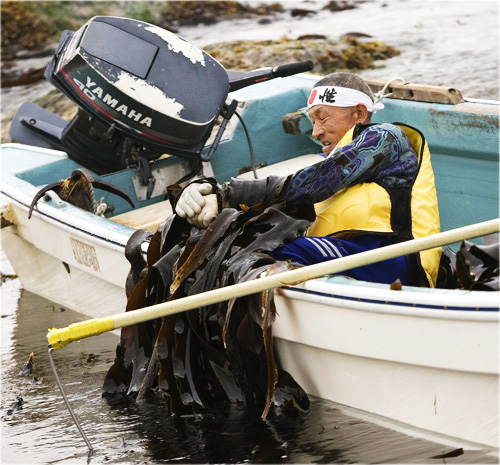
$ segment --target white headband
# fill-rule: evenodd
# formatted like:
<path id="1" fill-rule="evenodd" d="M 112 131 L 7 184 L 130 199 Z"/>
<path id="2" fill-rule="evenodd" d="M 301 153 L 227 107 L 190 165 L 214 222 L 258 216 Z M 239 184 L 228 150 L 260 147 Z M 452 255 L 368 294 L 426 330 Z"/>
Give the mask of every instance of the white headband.
<path id="1" fill-rule="evenodd" d="M 374 112 L 378 110 L 382 110 L 385 106 L 380 102 L 375 104 L 368 95 L 360 91 L 348 88 L 336 86 L 319 86 L 313 88 L 309 97 L 307 107 L 308 109 L 316 105 L 327 105 L 339 107 L 352 107 L 358 104 L 364 104 L 369 112 Z"/>

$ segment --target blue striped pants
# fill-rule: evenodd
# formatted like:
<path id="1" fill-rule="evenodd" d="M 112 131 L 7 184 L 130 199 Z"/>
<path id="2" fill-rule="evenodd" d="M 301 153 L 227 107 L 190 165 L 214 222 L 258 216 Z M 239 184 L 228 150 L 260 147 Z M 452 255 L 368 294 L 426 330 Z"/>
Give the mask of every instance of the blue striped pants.
<path id="1" fill-rule="evenodd" d="M 348 239 L 339 239 L 331 237 L 299 237 L 276 249 L 273 253 L 275 260 L 288 260 L 303 265 L 308 265 L 334 259 L 393 244 L 397 242 L 392 238 L 380 235 L 373 235 L 367 234 L 352 237 Z M 338 274 L 361 280 L 371 282 L 390 284 L 399 278 L 404 285 L 411 285 L 411 268 L 415 260 L 404 256 L 344 271 Z"/>

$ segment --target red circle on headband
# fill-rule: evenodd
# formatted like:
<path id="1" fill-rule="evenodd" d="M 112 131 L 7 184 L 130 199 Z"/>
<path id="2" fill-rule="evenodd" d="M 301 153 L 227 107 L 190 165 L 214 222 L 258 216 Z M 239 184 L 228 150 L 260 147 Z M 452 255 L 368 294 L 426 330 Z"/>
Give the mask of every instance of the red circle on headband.
<path id="1" fill-rule="evenodd" d="M 315 89 L 313 89 L 311 93 L 309 98 L 308 103 L 310 105 L 312 104 L 317 94 L 317 90 Z"/>

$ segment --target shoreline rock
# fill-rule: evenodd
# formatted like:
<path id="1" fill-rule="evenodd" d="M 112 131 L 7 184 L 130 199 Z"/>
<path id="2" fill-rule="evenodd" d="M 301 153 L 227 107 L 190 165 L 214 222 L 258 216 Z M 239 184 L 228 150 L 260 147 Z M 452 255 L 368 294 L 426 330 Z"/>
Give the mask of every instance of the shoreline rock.
<path id="1" fill-rule="evenodd" d="M 327 10 L 333 12 L 343 11 L 346 10 L 353 9 L 357 7 L 357 3 L 362 3 L 358 0 L 357 2 L 348 0 L 338 0 L 340 1 L 331 0 L 323 9 L 323 10 Z"/>
<path id="2" fill-rule="evenodd" d="M 253 7 L 237 1 L 227 0 L 215 0 L 205 1 L 193 0 L 191 1 L 169 1 L 161 13 L 161 19 L 166 24 L 161 24 L 162 27 L 168 27 L 191 26 L 201 24 L 213 24 L 225 20 L 231 20 L 263 16 L 268 16 L 285 11 L 284 7 L 278 2 L 270 4 L 263 4 Z"/>
<path id="3" fill-rule="evenodd" d="M 355 71 L 372 68 L 377 60 L 384 60 L 399 55 L 399 50 L 380 41 L 362 41 L 349 36 L 340 41 L 318 38 L 307 38 L 291 39 L 284 37 L 280 40 L 222 42 L 204 47 L 205 51 L 214 57 L 227 69 L 245 71 L 260 67 L 280 65 L 296 61 L 312 60 L 315 66 L 313 72 L 315 74 L 328 74 L 335 71 Z"/>
<path id="4" fill-rule="evenodd" d="M 205 51 L 213 56 L 227 69 L 244 71 L 267 66 L 275 66 L 297 61 L 311 60 L 315 63 L 314 74 L 326 74 L 339 70 L 357 71 L 377 66 L 376 61 L 387 59 L 400 54 L 399 50 L 359 32 L 351 33 L 337 41 L 312 33 L 293 39 L 285 37 L 279 40 L 222 42 L 203 47 Z M 63 23 L 54 24 L 62 18 L 46 16 L 41 9 L 46 2 L 30 2 L 4 1 L 1 6 L 2 12 L 2 88 L 28 88 L 43 79 L 43 70 L 40 64 L 31 64 L 29 58 L 44 57 L 53 53 L 60 33 L 54 33 Z M 248 18 L 258 22 L 272 22 L 276 15 L 293 15 L 293 5 L 277 3 L 258 5 L 254 7 L 235 1 L 169 1 L 167 9 L 164 3 L 144 2 L 140 9 L 131 10 L 126 1 L 109 2 L 109 10 L 105 2 L 96 2 L 91 5 L 85 2 L 71 10 L 71 14 L 64 17 L 65 25 L 74 24 L 79 26 L 94 14 L 119 14 L 154 23 L 173 32 L 179 26 L 217 22 Z M 40 106 L 69 120 L 76 113 L 76 105 L 55 89 L 32 100 Z M 357 2 L 346 1 L 332 1 L 321 10 L 339 11 L 357 7 Z M 9 142 L 8 129 L 11 116 L 2 119 L 1 142 Z"/>
<path id="5" fill-rule="evenodd" d="M 44 46 L 51 36 L 51 25 L 49 21 L 30 10 L 24 2 L 12 1 L 3 1 L 1 7 L 1 35 L 2 61 L 14 58 L 20 50 L 34 50 Z"/>
<path id="6" fill-rule="evenodd" d="M 356 71 L 375 67 L 376 61 L 387 59 L 400 54 L 399 50 L 380 41 L 362 41 L 350 36 L 338 41 L 320 38 L 313 38 L 291 39 L 284 37 L 278 41 L 246 41 L 224 42 L 207 46 L 203 49 L 220 62 L 227 70 L 245 71 L 262 67 L 279 65 L 297 61 L 312 60 L 315 66 L 312 73 L 322 75 L 337 71 Z M 69 121 L 76 112 L 76 105 L 56 89 L 34 101 L 38 105 L 61 116 Z M 24 79 L 33 83 L 35 77 L 42 78 L 43 73 L 28 74 L 16 81 L 2 83 L 3 88 L 9 84 L 21 83 Z M 9 120 L 5 118 L 2 122 L 1 143 L 11 142 L 8 132 Z"/>

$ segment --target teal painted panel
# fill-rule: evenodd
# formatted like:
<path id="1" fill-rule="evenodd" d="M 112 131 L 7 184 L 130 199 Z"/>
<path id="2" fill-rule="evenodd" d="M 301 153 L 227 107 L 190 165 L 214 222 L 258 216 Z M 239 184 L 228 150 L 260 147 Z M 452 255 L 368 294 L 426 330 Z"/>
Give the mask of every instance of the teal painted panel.
<path id="1" fill-rule="evenodd" d="M 42 187 L 46 185 L 66 178 L 70 176 L 73 170 L 81 167 L 72 160 L 65 158 L 51 163 L 36 167 L 16 174 L 17 177 L 26 181 L 36 186 Z"/>
<path id="2" fill-rule="evenodd" d="M 434 104 L 420 102 L 386 99 L 384 101 L 385 108 L 374 115 L 373 122 L 403 122 L 421 130 L 428 141 L 431 151 L 450 155 L 466 157 L 483 158 L 487 160 L 498 160 L 499 135 L 498 126 L 499 122 L 498 105 L 465 103 L 456 105 Z"/>
<path id="3" fill-rule="evenodd" d="M 70 177 L 73 170 L 82 167 L 69 158 L 64 158 L 54 162 L 32 168 L 22 172 L 16 173 L 16 177 L 30 183 L 38 188 L 41 188 L 46 185 Z M 132 198 L 137 208 L 140 204 L 135 197 L 130 171 L 126 171 L 107 176 L 97 176 L 94 172 L 90 171 L 96 178 L 101 178 L 126 191 Z M 99 189 L 95 189 L 95 196 L 98 201 L 103 197 L 106 203 L 111 204 L 115 207 L 114 212 L 110 213 L 109 216 L 115 215 L 131 209 L 130 205 L 126 201 L 115 195 Z"/>
<path id="4" fill-rule="evenodd" d="M 258 100 L 248 101 L 242 113 L 242 117 L 249 131 L 255 155 L 255 164 L 264 163 L 269 165 L 307 153 L 319 153 L 322 149 L 306 135 L 291 135 L 284 132 L 282 124 L 282 116 L 296 110 L 305 104 L 307 92 L 301 89 L 294 89 L 289 91 L 276 94 L 264 100 Z M 250 165 L 250 154 L 245 134 L 242 125 L 239 123 L 231 139 L 221 142 L 212 160 L 212 167 L 219 182 L 224 182 L 237 175 L 242 167 Z"/>
<path id="5" fill-rule="evenodd" d="M 29 151 L 9 151 L 8 147 L 7 149 L 2 149 L 3 153 L 2 157 L 6 163 L 9 157 L 16 157 L 16 159 L 22 159 L 25 163 L 19 163 L 20 168 L 30 168 L 17 172 L 13 168 L 12 172 L 16 177 L 33 185 L 38 189 L 48 184 L 70 177 L 73 170 L 82 167 L 70 159 L 57 157 L 54 162 L 54 157 L 41 156 L 35 152 Z M 166 193 L 143 201 L 139 201 L 136 195 L 132 177 L 137 174 L 137 169 L 130 169 L 117 172 L 107 175 L 100 176 L 89 170 L 94 177 L 102 179 L 127 192 L 132 199 L 136 208 L 138 208 L 152 204 L 165 199 Z M 114 211 L 107 214 L 107 216 L 114 216 L 125 212 L 131 210 L 130 204 L 120 197 L 100 189 L 95 189 L 95 196 L 98 201 L 103 197 L 105 202 L 113 205 Z M 151 166 L 152 170 L 161 168 L 178 162 L 177 158 L 172 157 L 154 162 Z M 41 160 L 47 162 L 44 164 L 39 164 Z M 32 163 L 37 160 L 39 163 Z"/>
<path id="6" fill-rule="evenodd" d="M 438 154 L 432 157 L 432 163 L 436 178 L 436 184 L 442 231 L 498 217 L 499 211 L 499 186 L 498 163 L 493 161 L 468 159 L 461 157 L 455 157 Z"/>

